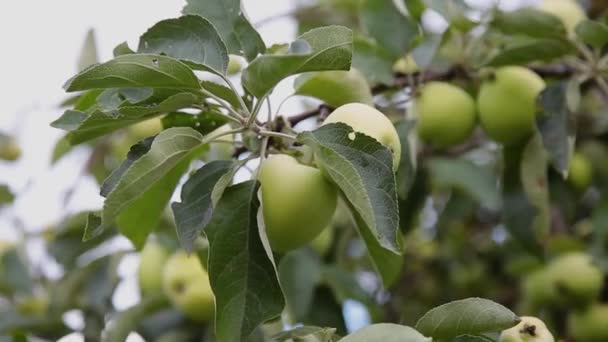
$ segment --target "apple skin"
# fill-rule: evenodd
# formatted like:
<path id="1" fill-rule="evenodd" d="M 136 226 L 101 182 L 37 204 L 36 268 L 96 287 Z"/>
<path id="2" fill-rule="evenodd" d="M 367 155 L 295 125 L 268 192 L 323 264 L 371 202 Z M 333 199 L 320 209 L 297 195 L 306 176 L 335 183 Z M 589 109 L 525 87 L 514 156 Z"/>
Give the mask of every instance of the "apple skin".
<path id="1" fill-rule="evenodd" d="M 555 303 L 559 297 L 554 286 L 549 285 L 552 283 L 551 275 L 546 268 L 542 268 L 527 275 L 522 284 L 525 300 L 527 301 L 535 307 L 543 307 Z"/>
<path id="2" fill-rule="evenodd" d="M 162 120 L 159 117 L 148 119 L 133 125 L 128 128 L 129 135 L 136 141 L 142 140 L 151 136 L 153 136 L 163 130 Z"/>
<path id="3" fill-rule="evenodd" d="M 577 252 L 573 252 L 560 256 L 551 262 L 548 269 L 552 283 L 560 297 L 563 297 L 563 301 L 577 306 L 581 306 L 591 302 L 598 298 L 603 284 L 603 275 L 601 270 L 593 264 L 590 256 L 584 253 Z"/>
<path id="4" fill-rule="evenodd" d="M 571 160 L 569 170 L 568 180 L 573 187 L 580 191 L 586 190 L 590 185 L 592 181 L 593 177 L 593 167 L 591 163 L 583 154 L 579 153 L 574 153 Z"/>
<path id="5" fill-rule="evenodd" d="M 392 123 L 383 113 L 372 107 L 364 104 L 356 103 L 351 103 L 339 107 L 332 112 L 325 120 L 323 124 L 336 123 L 340 122 L 349 125 L 356 131 L 367 135 L 375 139 L 390 149 L 393 154 L 393 170 L 396 171 L 399 165 L 401 154 L 401 143 L 397 131 Z"/>
<path id="6" fill-rule="evenodd" d="M 397 72 L 405 74 L 413 73 L 419 71 L 419 69 L 416 62 L 412 56 L 411 55 L 407 55 L 406 57 L 399 58 L 394 64 L 392 68 L 394 72 Z"/>
<path id="7" fill-rule="evenodd" d="M 190 319 L 197 321 L 208 321 L 213 319 L 215 310 L 214 297 L 209 280 L 209 276 L 201 264 L 198 258 L 195 254 L 188 256 L 184 251 L 178 251 L 171 256 L 165 265 L 163 273 L 163 289 L 165 294 L 174 306 Z"/>
<path id="8" fill-rule="evenodd" d="M 604 342 L 608 341 L 608 304 L 595 304 L 580 312 L 575 311 L 570 314 L 568 318 L 568 330 L 570 334 L 576 341 L 587 342 Z"/>
<path id="9" fill-rule="evenodd" d="M 229 60 L 227 68 L 227 74 L 229 75 L 233 75 L 237 74 L 242 71 L 243 66 L 243 62 L 241 57 L 239 56 L 233 55 L 229 55 Z"/>
<path id="10" fill-rule="evenodd" d="M 536 98 L 545 87 L 545 83 L 542 78 L 527 68 L 516 66 L 506 66 L 495 70 L 493 78 L 483 82 L 480 89 L 477 100 L 480 122 L 489 137 L 499 143 L 508 145 L 520 142 L 532 134 L 535 126 L 536 106 Z"/>
<path id="11" fill-rule="evenodd" d="M 424 141 L 438 148 L 444 148 L 464 142 L 472 133 L 475 127 L 476 121 L 476 107 L 474 99 L 465 91 L 458 87 L 445 82 L 430 82 L 424 86 L 415 102 L 415 109 L 418 119 L 417 129 L 419 137 Z"/>
<path id="12" fill-rule="evenodd" d="M 331 247 L 334 235 L 334 229 L 331 225 L 325 228 L 310 244 L 312 248 L 318 255 L 323 256 L 327 255 Z"/>
<path id="13" fill-rule="evenodd" d="M 335 211 L 337 203 L 337 188 L 327 180 L 318 169 L 300 164 L 292 157 L 285 155 L 273 155 L 264 161 L 261 166 L 259 177 L 261 184 L 261 195 L 266 232 L 272 249 L 277 252 L 284 252 L 304 246 L 316 237 L 328 226 Z"/>
<path id="14" fill-rule="evenodd" d="M 4 141 L 0 142 L 0 160 L 10 161 L 14 161 L 20 158 L 21 154 L 21 149 L 17 143 L 15 142 L 13 138 L 9 138 Z"/>
<path id="15" fill-rule="evenodd" d="M 140 262 L 138 270 L 138 280 L 141 291 L 144 295 L 159 293 L 162 293 L 163 287 L 163 268 L 170 255 L 169 251 L 155 239 L 150 239 L 145 245 L 140 254 Z"/>
<path id="16" fill-rule="evenodd" d="M 576 1 L 570 0 L 544 0 L 539 4 L 538 9 L 542 10 L 559 18 L 563 23 L 570 35 L 573 34 L 577 25 L 583 20 L 587 19 L 584 9 Z"/>
<path id="17" fill-rule="evenodd" d="M 522 316 L 520 323 L 513 327 L 502 331 L 498 342 L 554 342 L 555 340 L 543 321 L 535 317 L 527 316 Z"/>

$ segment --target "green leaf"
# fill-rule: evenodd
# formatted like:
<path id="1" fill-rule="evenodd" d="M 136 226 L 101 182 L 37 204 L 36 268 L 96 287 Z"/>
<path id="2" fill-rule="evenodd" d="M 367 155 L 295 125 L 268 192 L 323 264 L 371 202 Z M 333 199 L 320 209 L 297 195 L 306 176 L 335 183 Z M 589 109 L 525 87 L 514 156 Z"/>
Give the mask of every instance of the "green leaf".
<path id="1" fill-rule="evenodd" d="M 463 159 L 434 158 L 428 163 L 433 182 L 440 188 L 452 188 L 462 191 L 470 196 L 474 199 L 481 205 L 492 210 L 498 210 L 501 204 L 501 200 L 496 181 L 496 176 L 486 169 Z"/>
<path id="2" fill-rule="evenodd" d="M 490 66 L 521 65 L 537 61 L 542 61 L 547 62 L 570 54 L 574 52 L 573 46 L 566 40 L 548 39 L 527 39 L 523 41 L 518 41 L 512 44 L 507 44 L 507 46 L 500 51 L 485 64 Z"/>
<path id="3" fill-rule="evenodd" d="M 457 336 L 454 340 L 454 342 L 494 342 L 496 341 L 488 337 L 481 335 L 471 335 L 465 334 L 467 335 L 463 335 Z"/>
<path id="4" fill-rule="evenodd" d="M 308 314 L 313 301 L 314 290 L 321 280 L 321 262 L 318 256 L 309 249 L 300 249 L 286 254 L 281 260 L 278 267 L 279 278 L 286 300 L 287 308 L 294 323 L 302 321 Z"/>
<path id="5" fill-rule="evenodd" d="M 5 205 L 11 204 L 14 200 L 15 196 L 7 185 L 1 184 L 0 187 L 0 208 Z"/>
<path id="6" fill-rule="evenodd" d="M 325 328 L 313 326 L 301 326 L 290 330 L 281 332 L 273 336 L 272 337 L 272 341 L 279 342 L 289 342 L 294 340 L 298 341 L 303 340 L 313 342 L 328 342 L 337 341 L 338 339 L 335 334 L 336 328 Z"/>
<path id="7" fill-rule="evenodd" d="M 196 90 L 200 89 L 199 81 L 189 67 L 183 63 L 167 56 L 147 54 L 130 54 L 119 56 L 108 62 L 94 65 L 84 70 L 65 83 L 64 88 L 69 92 L 91 89 L 127 87 L 148 87 Z"/>
<path id="8" fill-rule="evenodd" d="M 574 118 L 571 114 L 567 101 L 568 82 L 562 82 L 549 85 L 540 95 L 538 100 L 540 113 L 537 113 L 536 118 L 538 130 L 542 138 L 543 145 L 551 157 L 551 161 L 553 166 L 562 176 L 566 177 L 569 169 L 570 161 L 574 149 L 574 145 L 576 134 L 576 123 Z"/>
<path id="9" fill-rule="evenodd" d="M 549 160 L 548 155 L 543 146 L 539 135 L 535 135 L 528 143 L 523 152 L 520 169 L 521 179 L 523 189 L 530 202 L 535 207 L 536 211 L 532 227 L 536 236 L 538 241 L 544 241 L 548 238 L 551 221 L 549 190 L 549 182 L 547 172 Z"/>
<path id="10" fill-rule="evenodd" d="M 165 296 L 145 297 L 141 302 L 130 308 L 114 315 L 110 320 L 102 332 L 101 341 L 104 342 L 121 342 L 126 341 L 129 334 L 137 329 L 142 319 L 146 316 L 168 305 L 167 300 Z"/>
<path id="11" fill-rule="evenodd" d="M 219 34 L 214 27 L 208 20 L 196 15 L 189 15 L 178 18 L 165 20 L 157 23 L 141 36 L 137 53 L 163 54 L 180 60 L 196 69 L 206 70 L 222 75 L 226 73 L 228 62 L 228 52 Z"/>
<path id="12" fill-rule="evenodd" d="M 373 97 L 369 86 L 364 76 L 357 70 L 352 67 L 350 71 L 328 71 L 313 73 L 308 73 L 300 76 L 296 79 L 294 84 L 295 94 L 314 97 L 322 101 L 331 107 L 336 108 L 344 104 L 356 102 L 373 105 Z"/>
<path id="13" fill-rule="evenodd" d="M 444 39 L 444 35 L 436 34 L 428 34 L 424 36 L 422 41 L 416 48 L 411 51 L 411 55 L 415 62 L 417 67 L 421 70 L 425 70 L 429 68 L 432 64 L 441 46 Z"/>
<path id="14" fill-rule="evenodd" d="M 211 195 L 218 182 L 222 176 L 229 172 L 233 164 L 231 161 L 214 161 L 205 165 L 194 173 L 183 186 L 181 192 L 181 198 L 182 202 L 175 202 L 171 205 L 175 219 L 177 234 L 182 247 L 189 253 L 193 251 L 194 246 L 194 242 L 210 221 L 213 210 L 213 204 L 211 199 Z"/>
<path id="15" fill-rule="evenodd" d="M 497 29 L 502 32 L 509 35 L 523 35 L 540 38 L 548 38 L 567 39 L 567 31 L 562 21 L 557 17 L 540 10 L 532 8 L 523 8 L 513 11 L 507 12 L 497 11 L 491 24 L 493 28 Z"/>
<path id="16" fill-rule="evenodd" d="M 93 29 L 89 29 L 87 32 L 84 43 L 81 49 L 80 54 L 78 61 L 78 70 L 81 71 L 94 64 L 98 63 L 98 53 L 96 44 L 95 33 Z"/>
<path id="17" fill-rule="evenodd" d="M 425 3 L 424 5 L 424 0 L 403 0 L 409 14 L 414 18 L 419 21 L 421 18 L 426 8 Z"/>
<path id="18" fill-rule="evenodd" d="M 371 37 L 372 37 L 395 58 L 403 56 L 412 46 L 419 33 L 419 29 L 417 23 L 410 18 L 403 15 L 396 7 L 392 0 L 365 0 L 363 4 L 361 17 L 363 25 Z"/>
<path id="19" fill-rule="evenodd" d="M 12 310 L 3 310 L 0 310 L 0 339 L 4 333 L 19 335 L 22 333 L 27 332 L 28 336 L 33 335 L 46 340 L 58 340 L 65 335 L 71 332 L 65 325 L 61 317 L 29 316 L 24 315 Z M 16 338 L 8 340 L 13 342 L 18 341 Z M 27 341 L 33 340 L 28 337 Z"/>
<path id="20" fill-rule="evenodd" d="M 153 140 L 149 150 L 131 163 L 119 176 L 112 174 L 102 187 L 102 191 L 107 194 L 100 219 L 89 216 L 85 232 L 85 241 L 100 234 L 116 220 L 120 231 L 130 239 L 138 249 L 145 241 L 148 234 L 154 229 L 182 174 L 186 171 L 191 159 L 199 153 L 201 148 L 207 142 L 200 133 L 190 128 L 171 128 L 162 132 Z"/>
<path id="21" fill-rule="evenodd" d="M 118 45 L 113 49 L 113 56 L 116 57 L 124 55 L 133 54 L 135 54 L 135 51 L 134 51 L 129 47 L 127 42 L 125 41 Z"/>
<path id="22" fill-rule="evenodd" d="M 253 60 L 258 54 L 263 53 L 266 48 L 264 42 L 258 33 L 248 20 L 242 9 L 240 0 L 186 0 L 187 3 L 183 10 L 183 14 L 193 14 L 198 15 L 206 19 L 216 28 L 227 48 L 229 53 L 244 56 L 249 60 Z"/>
<path id="23" fill-rule="evenodd" d="M 597 21 L 588 20 L 584 20 L 576 26 L 575 31 L 578 37 L 585 43 L 597 48 L 601 48 L 605 46 L 608 42 L 608 25 Z"/>
<path id="24" fill-rule="evenodd" d="M 289 76 L 305 72 L 332 70 L 348 70 L 351 64 L 353 45 L 352 30 L 339 26 L 329 26 L 311 30 L 305 33 L 292 43 L 288 54 L 268 54 L 257 57 L 243 72 L 242 81 L 245 88 L 252 94 L 258 98 L 265 96 L 282 80 Z"/>
<path id="25" fill-rule="evenodd" d="M 141 105 L 132 105 L 128 103 L 123 104 L 117 109 L 117 113 L 113 116 L 103 111 L 94 108 L 90 113 L 72 110 L 68 110 L 59 118 L 50 124 L 53 127 L 63 129 L 69 131 L 66 138 L 71 144 L 78 144 L 104 135 L 114 131 L 137 123 L 165 113 L 184 108 L 187 108 L 200 101 L 200 97 L 193 94 L 184 92 L 170 96 L 158 103 L 149 103 Z"/>
<path id="26" fill-rule="evenodd" d="M 241 106 L 238 96 L 233 90 L 227 87 L 211 81 L 202 81 L 201 84 L 203 88 L 213 94 L 226 101 L 235 108 L 240 108 Z"/>
<path id="27" fill-rule="evenodd" d="M 415 141 L 412 134 L 415 133 L 416 122 L 412 120 L 401 120 L 394 125 L 399 137 L 401 145 L 401 155 L 400 162 L 396 176 L 398 194 L 400 199 L 406 199 L 409 192 L 414 182 L 416 175 L 416 170 L 417 166 Z"/>
<path id="28" fill-rule="evenodd" d="M 325 125 L 311 132 L 300 133 L 296 139 L 301 143 L 309 146 L 314 149 L 317 162 L 323 171 L 342 191 L 370 230 L 371 235 L 378 240 L 380 246 L 396 254 L 400 253 L 398 234 L 399 221 L 395 178 L 392 165 L 392 155 L 390 150 L 371 137 L 354 131 L 350 126 L 342 123 Z"/>
<path id="29" fill-rule="evenodd" d="M 18 249 L 14 247 L 0 254 L 0 293 L 2 292 L 12 294 L 22 294 L 27 295 L 32 293 L 34 287 L 34 283 L 30 275 L 28 267 L 25 258 L 19 253 Z"/>
<path id="30" fill-rule="evenodd" d="M 285 304 L 274 266 L 262 241 L 258 224 L 258 212 L 260 205 L 257 195 L 259 183 L 251 180 L 227 188 L 214 210 L 212 218 L 205 231 L 210 243 L 208 266 L 211 284 L 216 301 L 215 329 L 218 340 L 229 342 L 245 340 L 259 324 L 280 315 Z"/>
<path id="31" fill-rule="evenodd" d="M 505 307 L 490 300 L 479 298 L 468 298 L 461 300 L 453 301 L 430 310 L 417 322 L 416 329 L 426 336 L 430 336 L 434 339 L 446 339 L 465 334 L 477 334 L 489 332 L 501 331 L 516 325 L 521 320 L 515 314 Z"/>
<path id="32" fill-rule="evenodd" d="M 392 70 L 394 59 L 386 50 L 379 46 L 376 42 L 361 35 L 356 35 L 354 39 L 354 48 L 352 66 L 363 73 L 371 84 L 392 84 L 393 80 L 393 72 Z"/>
<path id="33" fill-rule="evenodd" d="M 414 329 L 410 327 L 391 323 L 379 323 L 381 324 L 376 324 L 365 327 L 352 334 L 347 336 L 340 340 L 343 342 L 405 342 L 403 341 L 412 342 L 431 342 L 431 339 L 424 336 Z"/>
<path id="34" fill-rule="evenodd" d="M 374 305 L 373 299 L 359 284 L 355 274 L 334 265 L 325 265 L 322 270 L 322 282 L 326 284 L 330 287 L 336 298 L 341 303 L 347 300 L 352 299 L 356 300 L 366 305 Z"/>

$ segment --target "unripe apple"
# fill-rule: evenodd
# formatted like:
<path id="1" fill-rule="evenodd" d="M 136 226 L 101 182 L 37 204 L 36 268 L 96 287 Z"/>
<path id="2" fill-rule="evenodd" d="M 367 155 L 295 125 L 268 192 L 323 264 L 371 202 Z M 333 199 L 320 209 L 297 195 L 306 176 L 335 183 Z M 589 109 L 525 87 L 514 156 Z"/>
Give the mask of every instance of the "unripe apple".
<path id="1" fill-rule="evenodd" d="M 0 136 L 0 160 L 13 161 L 17 160 L 21 155 L 21 150 L 19 146 L 16 142 L 13 137 L 8 137 Z"/>
<path id="2" fill-rule="evenodd" d="M 140 289 L 144 295 L 153 294 L 162 292 L 163 272 L 163 268 L 170 255 L 168 250 L 155 239 L 151 238 L 145 245 L 140 254 L 140 262 L 138 272 L 138 278 Z"/>
<path id="3" fill-rule="evenodd" d="M 578 23 L 588 18 L 584 10 L 577 1 L 571 0 L 543 0 L 538 7 L 539 9 L 555 16 L 559 18 L 563 23 L 568 32 L 572 35 Z"/>
<path id="4" fill-rule="evenodd" d="M 230 75 L 234 75 L 238 73 L 242 70 L 243 66 L 243 64 L 242 57 L 234 55 L 229 55 L 229 60 L 227 68 L 227 74 Z"/>
<path id="5" fill-rule="evenodd" d="M 128 128 L 129 135 L 135 140 L 138 141 L 153 136 L 163 130 L 162 122 L 160 118 L 156 117 L 157 118 L 151 118 L 133 125 Z"/>
<path id="6" fill-rule="evenodd" d="M 569 169 L 568 180 L 577 190 L 582 191 L 584 190 L 591 184 L 593 176 L 593 167 L 591 163 L 583 154 L 579 153 L 574 153 L 571 160 Z"/>
<path id="7" fill-rule="evenodd" d="M 172 255 L 166 263 L 163 272 L 163 289 L 165 293 L 175 307 L 191 319 L 198 321 L 207 321 L 213 319 L 215 308 L 214 299 L 214 295 L 211 288 L 208 275 L 195 254 L 188 256 L 184 251 L 179 251 Z"/>
<path id="8" fill-rule="evenodd" d="M 50 304 L 50 300 L 47 293 L 45 293 L 35 295 L 17 299 L 16 307 L 18 312 L 25 315 L 42 315 L 46 313 Z"/>
<path id="9" fill-rule="evenodd" d="M 608 341 L 608 304 L 595 304 L 581 312 L 573 311 L 568 318 L 568 330 L 570 334 L 576 341 L 585 342 L 604 342 Z"/>
<path id="10" fill-rule="evenodd" d="M 335 123 L 341 122 L 351 126 L 356 131 L 367 135 L 375 139 L 390 149 L 393 154 L 393 170 L 396 171 L 399 165 L 401 150 L 401 143 L 397 131 L 392 123 L 383 113 L 372 107 L 364 104 L 356 103 L 351 103 L 338 107 L 325 119 L 324 124 Z"/>
<path id="11" fill-rule="evenodd" d="M 408 56 L 400 58 L 394 63 L 393 67 L 393 71 L 405 74 L 413 73 L 419 70 L 416 62 L 412 56 L 410 55 L 406 55 Z"/>
<path id="12" fill-rule="evenodd" d="M 545 86 L 544 80 L 533 72 L 526 68 L 517 66 L 506 66 L 495 70 L 493 77 L 483 82 L 478 95 L 478 107 L 480 122 L 489 137 L 498 142 L 507 145 L 519 142 L 531 135 L 535 127 L 536 107 L 536 98 Z"/>
<path id="13" fill-rule="evenodd" d="M 547 269 L 550 274 L 551 281 L 559 295 L 564 297 L 564 300 L 575 305 L 583 305 L 594 300 L 598 297 L 602 287 L 603 281 L 603 276 L 602 272 L 597 266 L 593 264 L 590 256 L 584 253 L 577 252 L 573 252 L 560 256 L 551 262 Z"/>
<path id="14" fill-rule="evenodd" d="M 274 251 L 283 252 L 304 246 L 318 236 L 330 222 L 336 208 L 337 200 L 337 191 L 334 185 L 327 180 L 318 169 L 300 164 L 295 158 L 285 155 L 273 155 L 264 161 L 261 166 L 259 177 L 261 184 L 261 193 L 264 221 L 267 235 L 271 246 Z"/>
<path id="15" fill-rule="evenodd" d="M 527 275 L 524 279 L 522 284 L 524 295 L 524 299 L 535 307 L 540 307 L 553 304 L 557 301 L 558 295 L 555 287 L 551 285 L 552 283 L 551 275 L 547 268 L 543 268 Z"/>
<path id="16" fill-rule="evenodd" d="M 548 329 L 543 321 L 535 317 L 527 316 L 522 316 L 520 323 L 513 327 L 502 331 L 498 342 L 555 342 L 554 337 Z"/>
<path id="17" fill-rule="evenodd" d="M 205 161 L 222 160 L 226 160 L 231 159 L 234 152 L 234 135 L 226 135 L 220 137 L 216 140 L 208 144 L 209 148 L 205 153 L 203 158 Z M 231 130 L 231 126 L 227 124 L 218 128 L 209 134 L 214 134 L 225 133 Z"/>
<path id="18" fill-rule="evenodd" d="M 475 127 L 476 117 L 476 113 L 475 102 L 469 94 L 460 88 L 445 82 L 430 82 L 423 87 L 415 102 L 415 110 L 418 119 L 417 128 L 419 137 L 424 141 L 438 148 L 443 148 L 464 142 L 472 133 Z"/>

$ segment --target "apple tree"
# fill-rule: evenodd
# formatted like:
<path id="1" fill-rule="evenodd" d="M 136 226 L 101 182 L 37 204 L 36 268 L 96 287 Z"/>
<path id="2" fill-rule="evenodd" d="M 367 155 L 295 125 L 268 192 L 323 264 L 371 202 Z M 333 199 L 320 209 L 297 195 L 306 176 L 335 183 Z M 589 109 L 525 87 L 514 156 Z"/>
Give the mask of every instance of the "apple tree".
<path id="1" fill-rule="evenodd" d="M 71 213 L 42 232 L 45 250 L 63 272 L 54 280 L 29 263 L 21 243 L 0 243 L 0 341 L 55 340 L 77 331 L 88 341 L 124 341 L 133 333 L 148 341 L 413 341 L 608 341 L 608 119 L 608 3 L 601 1 L 547 0 L 538 5 L 511 10 L 460 0 L 319 0 L 306 2 L 288 14 L 296 20 L 299 32 L 294 41 L 267 46 L 237 0 L 187 0 L 180 17 L 162 20 L 141 34 L 138 46 L 118 45 L 111 60 L 94 60 L 94 38 L 89 34 L 81 59 L 81 70 L 63 85 L 69 95 L 52 127 L 66 131 L 51 157 L 55 163 L 79 145 L 91 153 L 84 170 L 96 179 L 105 202 L 98 211 Z M 126 310 L 117 310 L 111 299 L 120 280 L 117 269 L 124 256 L 139 254 L 138 280 L 142 301 Z M 306 111 L 288 114 L 272 96 L 274 89 L 287 78 L 294 84 L 290 101 L 301 100 Z M 8 162 L 19 157 L 19 148 L 8 134 L 0 136 L 0 157 Z M 107 251 L 116 236 L 127 237 L 133 250 Z M 0 206 L 9 211 L 14 197 L 9 187 L 0 187 Z M 62 317 L 75 310 L 84 320 L 81 328 L 70 327 Z"/>

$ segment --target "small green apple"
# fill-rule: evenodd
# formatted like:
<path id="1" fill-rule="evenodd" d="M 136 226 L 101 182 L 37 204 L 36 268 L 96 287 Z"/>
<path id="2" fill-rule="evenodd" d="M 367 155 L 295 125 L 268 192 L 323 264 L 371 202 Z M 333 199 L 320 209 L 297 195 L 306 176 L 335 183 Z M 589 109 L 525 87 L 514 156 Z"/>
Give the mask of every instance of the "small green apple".
<path id="1" fill-rule="evenodd" d="M 408 56 L 400 58 L 394 63 L 393 67 L 393 71 L 405 74 L 413 73 L 419 71 L 417 64 L 413 57 L 410 55 L 406 55 Z"/>
<path id="2" fill-rule="evenodd" d="M 230 75 L 234 75 L 238 73 L 242 70 L 243 66 L 243 62 L 242 57 L 234 55 L 229 55 L 229 60 L 227 68 L 227 74 Z"/>
<path id="3" fill-rule="evenodd" d="M 271 246 L 274 251 L 283 252 L 298 248 L 310 242 L 322 232 L 330 222 L 336 208 L 337 200 L 337 191 L 334 185 L 327 180 L 318 169 L 300 164 L 295 158 L 285 155 L 273 155 L 264 161 L 261 166 L 259 177 L 261 184 L 261 196 L 263 207 L 263 214 L 267 235 Z"/>
<path id="4" fill-rule="evenodd" d="M 570 314 L 568 318 L 568 330 L 570 334 L 576 341 L 585 342 L 604 342 L 608 341 L 608 304 L 595 304 L 582 311 L 575 311 Z"/>
<path id="5" fill-rule="evenodd" d="M 203 158 L 205 161 L 222 160 L 226 160 L 231 159 L 234 152 L 234 135 L 225 135 L 212 142 L 208 144 L 209 148 L 204 154 Z M 214 134 L 225 133 L 233 129 L 227 124 L 222 126 L 221 126 L 209 134 Z"/>
<path id="6" fill-rule="evenodd" d="M 170 255 L 169 251 L 154 238 L 152 237 L 146 243 L 140 254 L 140 262 L 138 270 L 138 278 L 140 289 L 144 295 L 158 293 L 162 293 L 163 272 L 163 268 Z"/>
<path id="7" fill-rule="evenodd" d="M 560 256 L 549 264 L 548 271 L 553 285 L 559 295 L 564 297 L 565 302 L 580 306 L 593 301 L 599 296 L 603 283 L 603 276 L 602 272 L 597 266 L 593 264 L 590 256 L 584 253 L 576 252 L 572 252 Z"/>
<path id="8" fill-rule="evenodd" d="M 543 0 L 538 7 L 539 9 L 555 16 L 561 20 L 569 33 L 573 34 L 576 27 L 579 23 L 587 18 L 586 14 L 584 10 L 577 1 L 571 0 Z"/>
<path id="9" fill-rule="evenodd" d="M 555 287 L 551 286 L 552 281 L 550 272 L 546 268 L 542 268 L 527 275 L 524 279 L 522 284 L 524 295 L 524 299 L 530 303 L 535 307 L 543 307 L 555 303 L 559 297 Z"/>
<path id="10" fill-rule="evenodd" d="M 21 155 L 21 149 L 13 137 L 0 136 L 0 160 L 13 161 L 18 160 Z"/>
<path id="11" fill-rule="evenodd" d="M 41 315 L 45 314 L 48 310 L 50 305 L 50 299 L 47 293 L 44 293 L 39 294 L 17 299 L 16 307 L 18 312 L 25 315 Z"/>
<path id="12" fill-rule="evenodd" d="M 543 79 L 533 72 L 526 68 L 517 66 L 507 66 L 496 69 L 492 77 L 482 83 L 477 100 L 480 122 L 489 137 L 496 141 L 505 145 L 517 143 L 530 136 L 534 132 L 536 112 L 536 98 L 545 87 L 545 83 Z"/>
<path id="13" fill-rule="evenodd" d="M 522 316 L 520 323 L 513 327 L 502 331 L 498 342 L 553 342 L 555 341 L 553 336 L 543 321 L 535 317 L 527 316 Z"/>
<path id="14" fill-rule="evenodd" d="M 465 91 L 458 87 L 446 82 L 430 82 L 423 87 L 415 102 L 415 110 L 418 119 L 417 128 L 419 137 L 424 141 L 438 148 L 444 148 L 464 142 L 472 133 L 475 127 L 476 121 L 476 107 L 475 102 L 471 96 Z"/>
<path id="15" fill-rule="evenodd" d="M 214 297 L 209 280 L 209 276 L 196 255 L 188 256 L 183 250 L 175 253 L 169 258 L 164 267 L 163 276 L 163 289 L 165 293 L 175 307 L 191 319 L 198 321 L 208 321 L 213 318 L 215 309 Z"/>
<path id="16" fill-rule="evenodd" d="M 579 153 L 574 153 L 571 160 L 569 170 L 568 180 L 577 190 L 582 191 L 588 188 L 592 181 L 593 177 L 593 167 L 591 163 L 583 154 Z"/>
<path id="17" fill-rule="evenodd" d="M 149 137 L 159 133 L 163 128 L 162 122 L 160 118 L 159 117 L 148 119 L 133 125 L 128 128 L 129 135 L 133 140 L 138 141 Z"/>
<path id="18" fill-rule="evenodd" d="M 401 143 L 397 131 L 392 123 L 383 113 L 368 105 L 357 103 L 351 103 L 339 107 L 332 112 L 325 120 L 323 124 L 336 123 L 340 122 L 349 125 L 356 131 L 367 135 L 375 139 L 390 149 L 393 154 L 393 170 L 396 171 L 399 165 L 401 154 Z"/>

